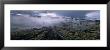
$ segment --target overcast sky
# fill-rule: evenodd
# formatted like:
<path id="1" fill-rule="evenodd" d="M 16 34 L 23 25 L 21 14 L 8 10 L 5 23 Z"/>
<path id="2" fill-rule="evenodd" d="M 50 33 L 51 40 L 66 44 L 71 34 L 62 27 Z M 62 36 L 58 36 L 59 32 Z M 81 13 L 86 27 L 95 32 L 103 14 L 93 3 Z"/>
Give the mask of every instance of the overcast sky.
<path id="1" fill-rule="evenodd" d="M 87 16 L 91 16 L 91 15 L 86 15 L 90 13 L 94 14 L 92 15 L 93 16 L 93 15 L 98 15 L 94 17 L 100 17 L 100 11 L 99 10 L 51 10 L 52 11 L 48 10 L 49 12 L 53 12 L 59 15 L 61 15 L 61 16 L 67 16 L 67 17 L 70 17 L 71 16 L 72 17 L 82 18 Z M 43 13 L 46 12 L 46 11 L 43 10 L 11 10 L 11 15 L 17 15 L 18 13 L 19 15 L 22 14 L 23 15 L 23 14 L 31 15 L 31 16 L 37 15 L 38 13 Z M 92 12 L 93 12 L 93 13 Z"/>

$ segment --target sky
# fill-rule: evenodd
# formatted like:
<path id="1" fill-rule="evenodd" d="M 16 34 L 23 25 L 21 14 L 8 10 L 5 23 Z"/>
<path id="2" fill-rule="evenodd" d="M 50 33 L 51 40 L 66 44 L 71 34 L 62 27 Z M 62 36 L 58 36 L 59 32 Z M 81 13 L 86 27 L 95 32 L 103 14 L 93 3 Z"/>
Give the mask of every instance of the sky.
<path id="1" fill-rule="evenodd" d="M 92 13 L 93 15 L 96 15 L 97 14 L 97 17 L 100 17 L 100 14 L 97 14 L 97 13 L 100 13 L 100 11 L 99 10 L 48 10 L 49 12 L 53 12 L 59 15 L 61 15 L 61 16 L 67 16 L 67 17 L 84 18 L 91 15 L 87 15 L 88 13 Z M 11 10 L 11 15 L 17 15 L 17 14 L 22 14 L 23 15 L 23 14 L 25 15 L 25 14 L 31 15 L 31 16 L 36 16 L 38 13 L 43 13 L 43 12 L 46 12 L 44 10 Z M 96 12 L 96 14 L 94 12 Z M 93 13 L 92 12 L 93 12 Z"/>

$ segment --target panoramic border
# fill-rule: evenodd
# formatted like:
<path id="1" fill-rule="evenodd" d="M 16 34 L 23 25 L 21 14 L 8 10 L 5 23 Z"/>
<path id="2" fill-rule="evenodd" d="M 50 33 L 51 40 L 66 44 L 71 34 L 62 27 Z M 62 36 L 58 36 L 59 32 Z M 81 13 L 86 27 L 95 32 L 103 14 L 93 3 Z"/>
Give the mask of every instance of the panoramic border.
<path id="1" fill-rule="evenodd" d="M 93 47 L 95 48 L 91 47 L 93 48 L 82 48 L 81 47 L 79 48 L 80 47 L 76 48 L 78 47 L 74 48 L 76 47 L 72 48 L 68 47 L 70 48 L 58 48 L 60 47 L 56 48 L 57 47 L 52 48 L 48 47 L 50 48 L 46 47 L 45 49 L 45 47 L 41 48 L 37 47 L 28 47 L 30 48 L 26 47 L 5 47 L 4 44 L 4 4 L 107 4 L 107 6 L 108 10 L 107 8 L 108 12 L 107 10 L 108 14 L 107 16 L 110 16 L 109 11 L 110 13 L 109 9 L 110 11 L 110 4 L 109 0 L 99 0 L 101 1 L 97 0 L 90 0 L 92 1 L 88 0 L 85 1 L 81 0 L 77 0 L 73 2 L 73 0 L 67 1 L 68 0 L 64 0 L 61 2 L 58 0 L 53 0 L 55 1 L 51 0 L 52 1 L 47 0 L 44 2 L 41 1 L 43 0 L 34 0 L 36 1 L 30 0 L 0 0 L 0 12 L 3 12 L 1 13 L 0 14 L 0 20 L 1 18 L 0 23 L 1 23 L 0 26 L 0 34 L 1 32 L 0 36 L 0 40 L 1 46 L 0 44 L 0 49 L 7 50 L 7 49 L 10 50 L 20 50 L 18 49 L 25 50 L 32 50 L 30 49 L 37 50 L 35 49 L 40 50 L 47 50 L 51 49 L 49 50 L 53 49 L 51 50 L 56 49 L 54 50 L 61 49 L 59 50 L 64 49 L 79 49 L 77 50 L 84 49 L 88 49 L 86 50 L 91 49 L 104 49 L 105 50 L 110 48 L 110 41 L 109 37 L 110 39 L 110 34 L 107 34 L 107 39 L 108 37 L 107 42 L 107 49 L 106 47 L 102 48 L 98 47 L 99 48 Z M 107 23 L 108 27 L 107 25 L 107 31 L 108 29 L 107 33 L 109 33 L 109 28 L 110 30 L 109 25 L 110 23 L 108 22 Z M 107 17 L 107 22 L 108 20 L 109 22 L 109 17 Z"/>
<path id="2" fill-rule="evenodd" d="M 107 20 L 106 16 L 107 17 L 106 13 L 107 15 L 106 11 L 107 9 L 106 5 L 107 6 L 106 4 L 98 5 L 99 4 L 94 5 L 90 4 L 87 5 L 83 4 L 79 5 L 81 4 L 76 5 L 78 4 L 73 5 L 75 4 L 62 4 L 64 5 L 60 4 L 53 4 L 55 5 L 49 4 L 44 4 L 46 5 L 42 4 L 22 4 L 24 5 L 20 4 L 13 4 L 15 5 L 11 4 L 5 4 L 5 9 L 4 7 L 5 11 L 3 12 L 5 12 L 4 16 L 5 26 L 4 30 L 5 32 L 4 37 L 5 35 L 5 46 L 8 47 L 22 47 L 20 46 L 25 47 L 80 47 L 78 46 L 83 47 L 106 47 L 107 39 L 106 41 L 107 37 L 106 33 L 107 35 L 106 28 L 107 30 L 106 23 L 107 25 L 106 21 L 107 23 L 106 18 Z M 10 30 L 10 10 L 96 10 L 100 10 L 100 22 L 101 20 L 100 25 L 100 38 L 102 39 L 98 40 L 25 40 L 27 41 L 23 40 L 10 40 L 10 32 L 9 34 Z M 58 7 L 62 7 L 63 8 L 58 8 Z M 82 8 L 83 6 L 83 9 Z M 28 45 L 25 45 L 26 44 Z"/>

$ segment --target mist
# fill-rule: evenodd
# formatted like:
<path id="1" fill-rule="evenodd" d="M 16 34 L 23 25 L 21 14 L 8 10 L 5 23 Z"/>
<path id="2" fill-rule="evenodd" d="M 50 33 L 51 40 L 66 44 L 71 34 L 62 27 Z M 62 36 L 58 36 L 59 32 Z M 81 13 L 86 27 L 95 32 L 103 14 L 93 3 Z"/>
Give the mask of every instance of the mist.
<path id="1" fill-rule="evenodd" d="M 76 10 L 72 11 L 68 10 L 69 11 L 64 10 L 62 11 L 54 10 L 51 12 L 47 12 L 47 14 L 44 10 L 44 12 L 39 10 L 40 11 L 35 10 L 37 11 L 33 10 L 34 11 L 30 10 L 25 10 L 27 11 L 23 10 L 25 11 L 21 10 L 23 11 L 19 10 L 12 10 L 11 13 L 11 29 L 14 30 L 26 29 L 35 28 L 49 27 L 52 26 L 58 26 L 62 23 L 65 23 L 67 18 L 71 19 L 74 18 L 84 18 L 88 20 L 99 20 L 100 18 L 100 11 L 93 10 L 87 11 L 74 11 Z M 78 22 L 74 20 L 73 22 Z"/>
<path id="2" fill-rule="evenodd" d="M 24 15 L 18 14 L 20 16 L 12 16 L 11 19 L 11 24 L 13 27 L 12 28 L 25 29 L 29 28 L 27 29 L 32 28 L 38 28 L 45 27 L 54 26 L 60 24 L 61 22 L 65 22 L 65 18 L 62 17 L 64 16 L 56 16 L 58 15 L 51 17 L 53 16 L 49 16 L 45 14 L 46 15 L 42 14 L 44 15 L 40 15 L 42 16 L 40 17 L 35 16 L 37 17 L 33 17 L 27 14 L 27 15 L 22 14 Z"/>

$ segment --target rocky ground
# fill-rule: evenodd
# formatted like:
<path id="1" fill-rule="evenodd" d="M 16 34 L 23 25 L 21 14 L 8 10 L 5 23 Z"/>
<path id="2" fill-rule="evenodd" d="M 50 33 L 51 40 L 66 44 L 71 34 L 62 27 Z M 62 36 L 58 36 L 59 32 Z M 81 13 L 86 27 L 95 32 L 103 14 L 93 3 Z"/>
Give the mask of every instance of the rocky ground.
<path id="1" fill-rule="evenodd" d="M 74 23 L 67 22 L 69 23 L 62 23 L 62 24 L 58 26 L 59 25 L 55 26 L 50 27 L 52 26 L 49 27 L 35 28 L 21 30 L 17 31 L 11 32 L 11 40 L 99 40 L 100 38 L 100 26 L 99 22 L 87 22 L 78 24 L 76 23 L 72 24 Z"/>

